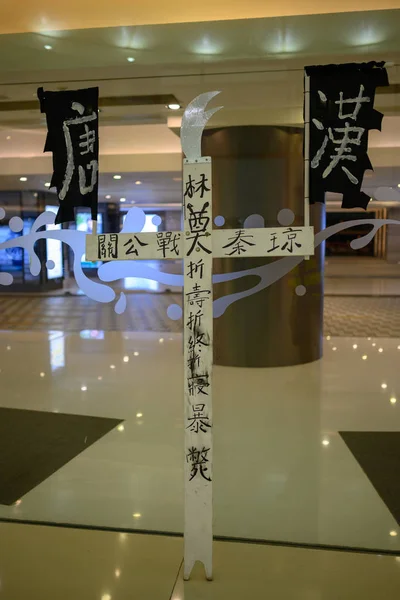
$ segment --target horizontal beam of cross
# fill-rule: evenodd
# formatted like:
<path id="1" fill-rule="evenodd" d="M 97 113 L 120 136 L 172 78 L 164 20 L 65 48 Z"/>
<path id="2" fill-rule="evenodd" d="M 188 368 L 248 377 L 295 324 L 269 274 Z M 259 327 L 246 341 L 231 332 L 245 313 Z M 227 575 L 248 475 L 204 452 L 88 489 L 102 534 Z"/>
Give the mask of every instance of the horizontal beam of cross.
<path id="1" fill-rule="evenodd" d="M 139 233 L 116 233 L 97 235 L 86 235 L 86 260 L 91 261 L 180 259 L 184 258 L 183 243 L 184 235 L 189 246 L 193 245 L 193 257 L 196 257 L 196 250 L 204 237 L 204 245 L 210 247 L 205 238 L 212 235 L 212 258 L 231 258 L 301 256 L 314 254 L 314 234 L 313 227 L 294 227 L 232 229 L 225 229 L 215 230 L 211 233 L 202 231 L 178 231 Z"/>

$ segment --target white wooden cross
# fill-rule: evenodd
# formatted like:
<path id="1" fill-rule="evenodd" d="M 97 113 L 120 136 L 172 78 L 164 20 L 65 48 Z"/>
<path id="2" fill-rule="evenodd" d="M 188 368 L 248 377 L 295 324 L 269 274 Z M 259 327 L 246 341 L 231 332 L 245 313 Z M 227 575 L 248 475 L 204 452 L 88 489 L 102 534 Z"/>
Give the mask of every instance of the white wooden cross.
<path id="1" fill-rule="evenodd" d="M 154 233 L 111 233 L 99 235 L 87 235 L 86 258 L 92 261 L 183 259 L 184 273 L 183 305 L 184 369 L 184 412 L 185 434 L 184 469 L 185 501 L 184 532 L 184 579 L 188 580 L 196 560 L 203 562 L 207 579 L 212 579 L 212 482 L 213 476 L 212 421 L 213 308 L 212 259 L 228 257 L 257 257 L 308 256 L 314 254 L 314 238 L 313 227 L 285 227 L 246 229 L 212 229 L 212 165 L 210 157 L 201 157 L 201 138 L 206 122 L 217 109 L 205 110 L 209 100 L 220 92 L 210 92 L 199 96 L 189 104 L 182 119 L 181 134 L 182 149 L 186 157 L 183 163 L 183 231 L 174 231 Z"/>

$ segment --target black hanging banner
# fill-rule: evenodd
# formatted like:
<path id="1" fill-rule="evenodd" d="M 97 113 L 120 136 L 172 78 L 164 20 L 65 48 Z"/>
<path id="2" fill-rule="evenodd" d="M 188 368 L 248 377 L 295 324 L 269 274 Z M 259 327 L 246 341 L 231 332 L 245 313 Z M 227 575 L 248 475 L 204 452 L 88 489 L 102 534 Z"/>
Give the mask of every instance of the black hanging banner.
<path id="1" fill-rule="evenodd" d="M 38 89 L 38 97 L 40 101 L 41 112 L 46 114 L 48 132 L 44 152 L 53 152 L 53 174 L 50 187 L 56 187 L 60 206 L 54 223 L 61 223 L 75 220 L 74 208 L 82 206 L 91 208 L 92 219 L 97 221 L 99 150 L 98 121 L 98 107 L 99 89 L 95 87 L 81 90 L 53 92 L 44 91 L 42 87 Z"/>
<path id="2" fill-rule="evenodd" d="M 334 192 L 343 194 L 342 208 L 367 208 L 370 197 L 361 190 L 365 170 L 373 168 L 368 157 L 368 134 L 371 129 L 381 129 L 383 115 L 374 109 L 376 87 L 389 85 L 387 73 L 383 62 L 351 63 L 347 64 L 305 67 L 306 76 L 309 76 L 310 102 L 310 114 L 305 116 L 305 120 L 309 119 L 310 134 L 309 139 L 309 178 L 309 203 L 324 202 L 325 191 Z"/>

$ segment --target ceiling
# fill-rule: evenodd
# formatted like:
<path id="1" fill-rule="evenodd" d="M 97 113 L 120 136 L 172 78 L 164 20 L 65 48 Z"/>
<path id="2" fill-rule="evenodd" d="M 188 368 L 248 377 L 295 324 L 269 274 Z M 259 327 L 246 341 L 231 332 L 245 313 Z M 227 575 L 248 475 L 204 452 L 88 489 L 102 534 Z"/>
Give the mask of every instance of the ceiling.
<path id="1" fill-rule="evenodd" d="M 339 61 L 382 59 L 394 63 L 389 69 L 390 93 L 378 93 L 375 104 L 385 115 L 382 132 L 370 133 L 370 156 L 377 173 L 368 179 L 369 193 L 381 186 L 381 176 L 388 186 L 397 186 L 400 161 L 400 98 L 396 85 L 400 83 L 400 49 L 398 38 L 400 27 L 400 10 L 255 19 L 236 21 L 124 27 L 0 35 L 0 53 L 8 58 L 0 63 L 0 189 L 23 189 L 19 176 L 28 176 L 29 189 L 42 189 L 52 170 L 51 155 L 42 153 L 46 134 L 44 116 L 39 112 L 39 103 L 22 111 L 18 102 L 35 102 L 38 86 L 58 90 L 99 85 L 101 98 L 115 98 L 121 106 L 103 106 L 100 113 L 101 175 L 100 182 L 101 200 L 107 194 L 145 204 L 180 203 L 180 183 L 172 181 L 181 170 L 181 152 L 178 134 L 182 111 L 172 112 L 162 104 L 136 103 L 137 96 L 174 95 L 184 108 L 194 97 L 203 92 L 218 89 L 222 93 L 213 100 L 213 106 L 223 105 L 224 109 L 215 114 L 209 124 L 214 127 L 245 125 L 301 125 L 303 118 L 303 65 Z M 118 183 L 111 178 L 116 172 L 124 175 Z M 135 186 L 135 180 L 143 180 L 143 186 Z M 128 63 L 127 57 L 135 57 L 134 63 Z M 44 44 L 53 46 L 51 50 L 44 50 Z"/>
<path id="2" fill-rule="evenodd" d="M 388 53 L 399 53 L 398 35 L 400 20 L 400 10 L 377 10 L 368 12 L 341 13 L 226 21 L 115 27 L 0 35 L 0 54 L 8 58 L 0 63 L 1 82 L 23 83 L 67 80 L 81 73 L 84 79 L 99 79 L 141 77 L 145 75 L 167 75 L 178 74 L 181 67 L 200 65 L 200 74 L 207 73 L 209 67 L 216 64 L 237 68 L 247 61 L 259 61 L 259 68 L 266 67 L 267 62 L 278 60 L 277 64 L 269 68 L 287 68 L 282 62 L 292 58 L 298 61 L 312 57 L 317 60 L 324 56 L 364 55 L 374 53 L 377 59 L 388 59 Z M 128 57 L 133 57 L 135 62 L 127 63 Z M 45 50 L 46 45 L 51 46 L 52 50 Z"/>
<path id="3" fill-rule="evenodd" d="M 167 3 L 163 0 L 154 0 L 150 3 L 121 0 L 111 3 L 100 3 L 96 0 L 70 0 L 66 2 L 54 2 L 54 0 L 25 0 L 19 3 L 12 0 L 3 0 L 0 6 L 0 33 L 55 30 L 70 30 L 78 27 L 88 29 L 110 26 L 125 26 L 155 23 L 185 23 L 297 15 L 308 15 L 319 13 L 350 12 L 360 10 L 367 11 L 376 9 L 375 0 L 327 0 L 323 3 L 313 0 L 283 0 L 279 2 L 267 2 L 260 0 L 247 0 L 247 2 L 233 2 L 229 0 L 204 0 L 200 3 L 176 0 L 172 3 Z M 380 9 L 397 8 L 396 0 L 381 0 Z"/>

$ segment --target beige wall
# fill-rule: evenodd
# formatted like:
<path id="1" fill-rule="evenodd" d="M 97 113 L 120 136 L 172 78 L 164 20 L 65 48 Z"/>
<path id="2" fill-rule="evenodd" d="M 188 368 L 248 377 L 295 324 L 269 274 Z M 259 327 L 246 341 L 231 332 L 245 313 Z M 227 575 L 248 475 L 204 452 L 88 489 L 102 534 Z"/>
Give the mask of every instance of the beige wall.
<path id="1" fill-rule="evenodd" d="M 400 0 L 382 0 L 379 4 L 374 0 L 326 0 L 322 2 L 315 0 L 281 0 L 277 3 L 270 0 L 204 0 L 197 2 L 186 0 L 175 0 L 171 2 L 164 0 L 154 0 L 148 3 L 141 0 L 84 0 L 1 0 L 0 5 L 0 34 L 32 31 L 37 32 L 65 29 L 80 29 L 117 26 L 205 21 L 268 17 L 391 9 L 400 8 Z"/>

